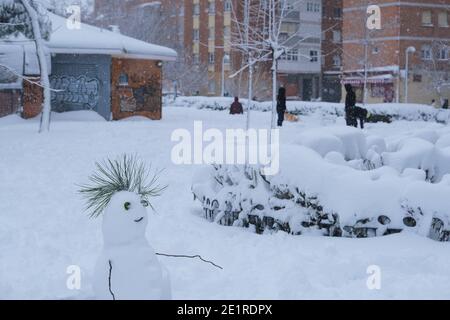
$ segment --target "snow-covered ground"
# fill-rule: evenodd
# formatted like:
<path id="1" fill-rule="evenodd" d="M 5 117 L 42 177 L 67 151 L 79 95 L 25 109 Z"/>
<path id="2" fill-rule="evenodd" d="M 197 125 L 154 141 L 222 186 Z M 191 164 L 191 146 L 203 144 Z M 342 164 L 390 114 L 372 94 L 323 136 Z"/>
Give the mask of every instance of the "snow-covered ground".
<path id="1" fill-rule="evenodd" d="M 101 219 L 89 219 L 83 211 L 84 203 L 77 190 L 92 172 L 96 161 L 126 153 L 136 154 L 158 168 L 165 168 L 161 181 L 169 185 L 163 196 L 153 201 L 157 213 L 151 215 L 147 236 L 155 251 L 172 254 L 200 254 L 222 266 L 224 271 L 195 260 L 160 257 L 171 273 L 173 297 L 177 299 L 339 299 L 343 298 L 370 299 L 450 299 L 450 243 L 442 243 L 408 232 L 379 238 L 359 239 L 292 236 L 284 233 L 257 235 L 243 228 L 223 227 L 209 222 L 202 218 L 200 205 L 192 200 L 191 185 L 196 170 L 191 166 L 175 166 L 171 160 L 171 150 L 174 144 L 170 139 L 174 129 L 183 128 L 193 131 L 193 121 L 202 120 L 205 128 L 245 128 L 245 116 L 231 116 L 226 112 L 169 107 L 164 109 L 163 121 L 135 121 L 105 122 L 95 114 L 71 113 L 54 116 L 50 133 L 38 135 L 38 120 L 25 121 L 13 116 L 0 119 L 0 299 L 22 298 L 33 299 L 93 299 L 92 278 L 95 263 L 101 248 Z M 365 131 L 368 135 L 379 136 L 392 143 L 405 137 L 433 130 L 441 132 L 447 127 L 433 122 L 412 122 L 398 121 L 391 124 L 368 124 Z M 326 126 L 344 126 L 343 118 L 331 119 L 315 115 L 302 118 L 299 123 L 287 123 L 281 132 L 282 145 L 298 143 L 302 132 L 321 129 Z M 66 288 L 67 268 L 71 265 L 79 265 L 82 270 L 81 291 L 71 291 Z M 368 277 L 367 268 L 372 265 L 380 266 L 381 273 L 381 290 L 369 290 L 366 284 Z M 269 113 L 253 112 L 252 127 L 267 127 L 270 117 Z"/>

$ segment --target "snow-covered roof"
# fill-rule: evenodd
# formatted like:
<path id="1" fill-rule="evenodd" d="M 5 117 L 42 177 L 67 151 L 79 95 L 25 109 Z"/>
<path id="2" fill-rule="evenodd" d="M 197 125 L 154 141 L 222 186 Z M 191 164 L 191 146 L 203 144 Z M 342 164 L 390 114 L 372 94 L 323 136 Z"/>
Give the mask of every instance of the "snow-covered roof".
<path id="1" fill-rule="evenodd" d="M 104 54 L 119 57 L 141 59 L 146 59 L 168 61 L 174 61 L 178 54 L 173 50 L 165 47 L 152 44 L 142 41 L 117 33 L 82 23 L 79 29 L 70 28 L 66 18 L 50 13 L 48 14 L 52 22 L 52 32 L 51 37 L 47 45 L 51 53 L 62 54 Z"/>
<path id="2" fill-rule="evenodd" d="M 49 12 L 48 14 L 52 24 L 52 32 L 49 40 L 46 44 L 50 54 L 96 54 L 109 55 L 121 58 L 173 61 L 177 59 L 177 53 L 173 50 L 169 48 L 144 42 L 115 32 L 82 23 L 78 29 L 74 29 L 67 19 Z M 35 46 L 30 40 L 26 39 L 21 35 L 12 39 L 11 38 L 0 40 L 0 45 L 19 45 L 28 48 L 24 51 L 35 51 Z"/>

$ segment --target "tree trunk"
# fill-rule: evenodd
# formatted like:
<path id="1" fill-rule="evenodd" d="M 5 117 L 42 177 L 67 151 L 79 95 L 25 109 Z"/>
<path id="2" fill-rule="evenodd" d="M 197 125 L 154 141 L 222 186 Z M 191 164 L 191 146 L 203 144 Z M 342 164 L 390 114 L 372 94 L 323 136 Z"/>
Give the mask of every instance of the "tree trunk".
<path id="1" fill-rule="evenodd" d="M 253 66 L 252 63 L 254 62 L 249 60 L 249 69 L 248 90 L 248 100 L 247 107 L 246 128 L 246 154 L 247 152 L 246 159 L 246 165 L 248 166 L 250 159 L 250 139 L 249 134 L 250 124 L 250 120 L 251 106 L 253 91 Z"/>
<path id="2" fill-rule="evenodd" d="M 51 104 L 51 93 L 47 62 L 44 49 L 45 47 L 40 28 L 38 15 L 36 11 L 31 4 L 29 0 L 21 0 L 21 1 L 29 16 L 31 21 L 36 49 L 38 59 L 40 68 L 40 80 L 43 88 L 44 94 L 44 101 L 42 110 L 41 117 L 39 132 L 48 132 L 50 128 Z"/>
<path id="3" fill-rule="evenodd" d="M 250 120 L 251 104 L 253 92 L 253 64 L 252 66 L 253 60 L 250 64 L 249 68 L 249 72 L 248 91 L 248 101 L 247 112 L 246 127 L 246 131 L 248 131 L 250 127 Z"/>
<path id="4" fill-rule="evenodd" d="M 276 127 L 276 123 L 277 109 L 276 111 L 277 105 L 277 60 L 275 56 L 275 49 L 273 52 L 272 78 L 272 110 L 271 125 L 271 129 L 275 129 Z"/>

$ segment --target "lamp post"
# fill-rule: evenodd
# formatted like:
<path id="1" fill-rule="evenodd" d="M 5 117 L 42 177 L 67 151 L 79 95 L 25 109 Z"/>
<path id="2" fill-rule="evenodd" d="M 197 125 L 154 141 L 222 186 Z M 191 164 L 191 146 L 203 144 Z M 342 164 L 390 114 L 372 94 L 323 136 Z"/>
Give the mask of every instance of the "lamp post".
<path id="1" fill-rule="evenodd" d="M 405 77 L 405 103 L 408 103 L 408 95 L 409 69 L 409 54 L 412 53 L 412 54 L 416 52 L 416 48 L 411 46 L 406 49 L 406 58 Z"/>
<path id="2" fill-rule="evenodd" d="M 222 97 L 225 96 L 225 63 L 228 63 L 230 58 L 228 54 L 224 54 L 223 58 L 222 59 L 222 72 L 221 87 L 222 85 L 221 91 L 221 95 Z"/>

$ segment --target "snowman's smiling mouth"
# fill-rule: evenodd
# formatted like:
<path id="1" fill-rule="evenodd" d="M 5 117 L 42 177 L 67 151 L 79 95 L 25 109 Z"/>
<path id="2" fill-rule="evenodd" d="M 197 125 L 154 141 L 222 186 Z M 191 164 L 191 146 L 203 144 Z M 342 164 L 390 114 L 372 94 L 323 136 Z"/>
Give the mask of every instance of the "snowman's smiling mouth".
<path id="1" fill-rule="evenodd" d="M 135 220 L 133 220 L 137 223 L 141 222 L 144 218 L 145 217 L 141 217 L 141 218 Z"/>

